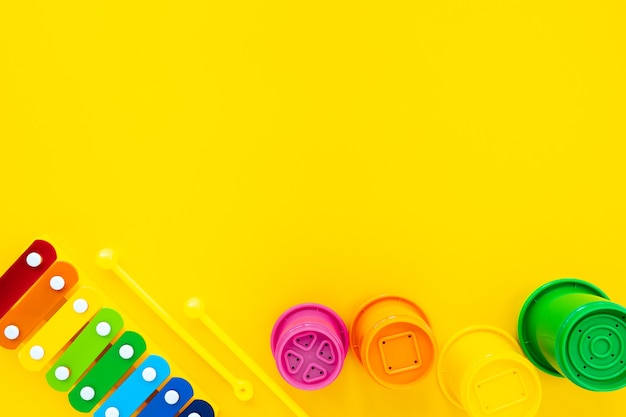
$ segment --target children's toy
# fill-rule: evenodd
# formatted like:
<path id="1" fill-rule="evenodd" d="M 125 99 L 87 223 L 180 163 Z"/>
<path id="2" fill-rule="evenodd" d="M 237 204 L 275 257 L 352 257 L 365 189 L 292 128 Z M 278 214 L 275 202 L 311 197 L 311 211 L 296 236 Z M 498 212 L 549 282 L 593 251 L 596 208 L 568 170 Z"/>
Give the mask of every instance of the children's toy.
<path id="1" fill-rule="evenodd" d="M 146 293 L 118 263 L 116 253 L 111 249 L 103 249 L 98 253 L 97 262 L 101 268 L 112 271 L 176 333 L 189 345 L 195 350 L 208 365 L 212 367 L 233 387 L 235 394 L 240 400 L 247 401 L 253 396 L 253 386 L 247 381 L 237 378 L 199 343 L 196 339 L 187 332 L 153 299 Z M 187 301 L 184 307 L 185 314 L 190 318 L 198 319 L 246 365 L 297 417 L 308 417 L 307 413 L 281 389 L 275 381 L 265 373 L 259 365 L 255 363 L 235 341 L 226 334 L 206 313 L 203 302 L 195 296 Z"/>
<path id="2" fill-rule="evenodd" d="M 15 349 L 25 340 L 25 336 L 31 333 L 40 322 L 44 321 L 46 315 L 57 310 L 78 281 L 78 274 L 73 266 L 65 262 L 60 261 L 53 264 L 33 285 L 28 294 L 15 304 L 0 320 L 0 329 L 4 329 L 5 338 L 0 338 L 0 346 L 9 349 Z M 0 282 L 4 281 L 4 277 Z"/>
<path id="3" fill-rule="evenodd" d="M 287 382 L 300 389 L 311 390 L 317 389 L 327 386 L 337 378 L 343 366 L 349 344 L 347 327 L 336 313 L 327 307 L 317 304 L 300 304 L 289 309 L 279 317 L 272 331 L 271 338 L 271 347 L 279 372 Z"/>
<path id="4" fill-rule="evenodd" d="M 455 405 L 464 410 L 472 417 L 533 417 L 538 410 L 541 400 L 541 388 L 537 371 L 525 357 L 515 339 L 500 329 L 490 326 L 469 327 L 454 335 L 442 349 L 437 368 L 439 383 L 444 395 Z"/>
<path id="5" fill-rule="evenodd" d="M 45 379 L 54 390 L 67 393 L 70 405 L 77 411 L 85 413 L 95 410 L 94 415 L 101 417 L 130 417 L 138 412 L 141 417 L 156 416 L 214 417 L 215 411 L 213 403 L 193 398 L 196 392 L 187 380 L 171 375 L 170 363 L 160 356 L 154 354 L 144 357 L 151 344 L 135 331 L 125 330 L 122 315 L 112 308 L 104 306 L 107 298 L 94 289 L 81 285 L 85 281 L 71 264 L 57 260 L 57 252 L 51 244 L 42 240 L 36 240 L 28 248 L 0 278 L 0 345 L 8 349 L 18 349 L 18 360 L 27 370 L 37 372 L 49 366 Z M 111 394 L 103 404 L 98 403 Z"/>
<path id="6" fill-rule="evenodd" d="M 308 417 L 307 413 L 290 397 L 285 392 L 263 369 L 216 324 L 207 314 L 204 307 L 204 303 L 197 297 L 193 297 L 186 302 L 185 307 L 185 313 L 189 318 L 198 319 L 228 347 L 285 405 L 298 417 Z"/>
<path id="7" fill-rule="evenodd" d="M 550 282 L 540 287 L 532 293 L 523 306 L 519 317 L 518 326 L 519 338 L 525 353 L 536 366 L 548 374 L 565 377 L 581 387 L 594 391 L 612 391 L 626 386 L 626 308 L 610 301 L 607 295 L 597 287 L 590 283 L 575 279 L 563 279 Z"/>
<path id="8" fill-rule="evenodd" d="M 0 280 L 0 318 L 4 316 L 14 305 L 31 287 L 50 266 L 56 261 L 57 257 L 56 251 L 52 245 L 42 240 L 36 240 L 30 246 L 10 268 L 5 272 Z M 9 335 L 14 335 L 16 339 L 20 334 L 15 327 L 11 327 L 8 331 Z M 61 284 L 55 284 L 56 287 Z"/>
<path id="9" fill-rule="evenodd" d="M 253 389 L 251 385 L 248 381 L 238 378 L 234 375 L 216 358 L 209 352 L 190 334 L 179 324 L 149 295 L 118 265 L 114 250 L 109 249 L 102 249 L 97 258 L 98 264 L 101 268 L 111 270 L 146 304 L 180 337 L 210 366 L 218 372 L 233 388 L 235 395 L 241 400 L 248 401 L 253 395 Z"/>
<path id="10" fill-rule="evenodd" d="M 391 388 L 402 388 L 412 386 L 430 370 L 435 359 L 436 351 L 436 343 L 427 318 L 421 309 L 412 302 L 401 297 L 387 296 L 381 296 L 369 301 L 362 306 L 351 327 L 350 334 L 351 346 L 356 356 L 361 362 L 370 376 L 381 385 Z"/>
<path id="11" fill-rule="evenodd" d="M 89 321 L 101 307 L 102 303 L 97 293 L 89 288 L 81 287 L 74 294 L 57 312 L 21 349 L 18 354 L 19 361 L 28 371 L 40 371 L 63 347 L 74 335 L 78 333 L 85 323 Z"/>

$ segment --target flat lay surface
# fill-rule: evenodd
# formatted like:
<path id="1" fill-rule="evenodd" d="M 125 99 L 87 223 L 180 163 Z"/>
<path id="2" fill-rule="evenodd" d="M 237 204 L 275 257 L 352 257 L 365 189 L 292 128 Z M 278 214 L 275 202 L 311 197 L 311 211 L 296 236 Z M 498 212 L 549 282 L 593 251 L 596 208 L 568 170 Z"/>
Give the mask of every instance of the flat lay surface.
<path id="1" fill-rule="evenodd" d="M 281 378 L 270 345 L 271 330 L 279 316 L 296 304 L 315 303 L 330 307 L 350 327 L 364 302 L 385 294 L 409 299 L 426 314 L 438 352 L 456 332 L 473 325 L 495 326 L 517 339 L 517 317 L 527 297 L 540 285 L 559 278 L 578 278 L 593 283 L 618 304 L 626 305 L 625 221 L 626 93 L 626 6 L 623 2 L 459 1 L 320 2 L 254 1 L 159 1 L 57 2 L 0 0 L 0 272 L 6 271 L 35 238 L 46 236 L 103 298 L 104 308 L 112 299 L 129 329 L 149 338 L 148 353 L 153 345 L 218 406 L 222 416 L 293 416 L 289 409 L 216 337 L 182 310 L 189 296 L 203 299 L 207 314 L 310 416 L 466 416 L 441 392 L 435 367 L 410 388 L 395 390 L 379 385 L 350 349 L 335 382 L 317 391 L 297 390 Z M 14 350 L 0 349 L 0 415 L 76 416 L 65 393 L 54 391 L 46 381 L 47 368 L 37 373 L 25 370 Z M 537 417 L 615 415 L 624 412 L 626 390 L 597 394 L 539 370 L 542 398 Z M 97 267 L 95 257 L 101 248 L 114 248 L 121 266 L 173 318 L 236 376 L 252 383 L 254 398 L 239 402 L 230 386 L 113 273 Z M 392 339 L 382 352 L 413 352 L 407 339 Z M 393 361 L 389 353 L 388 366 L 413 366 Z"/>

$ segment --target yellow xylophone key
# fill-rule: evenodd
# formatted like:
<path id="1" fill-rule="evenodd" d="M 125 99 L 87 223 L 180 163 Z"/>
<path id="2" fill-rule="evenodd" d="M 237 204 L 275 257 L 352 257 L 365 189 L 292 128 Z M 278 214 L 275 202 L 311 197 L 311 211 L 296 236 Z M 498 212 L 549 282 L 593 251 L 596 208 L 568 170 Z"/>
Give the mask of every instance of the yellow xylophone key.
<path id="1" fill-rule="evenodd" d="M 82 286 L 31 339 L 28 343 L 24 345 L 18 354 L 19 361 L 26 369 L 34 372 L 42 370 L 45 366 L 79 331 L 97 312 L 102 305 L 101 299 L 93 289 Z"/>

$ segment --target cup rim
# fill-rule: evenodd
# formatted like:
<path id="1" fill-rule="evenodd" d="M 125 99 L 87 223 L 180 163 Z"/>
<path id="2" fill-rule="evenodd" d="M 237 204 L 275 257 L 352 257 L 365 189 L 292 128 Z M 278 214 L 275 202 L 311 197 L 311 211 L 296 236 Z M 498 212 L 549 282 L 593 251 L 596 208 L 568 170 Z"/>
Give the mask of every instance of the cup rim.
<path id="1" fill-rule="evenodd" d="M 271 350 L 274 355 L 278 344 L 278 340 L 280 332 L 283 328 L 286 321 L 292 316 L 302 311 L 311 310 L 317 311 L 325 314 L 335 327 L 341 330 L 337 335 L 338 339 L 343 346 L 344 350 L 344 360 L 349 348 L 349 337 L 346 324 L 336 312 L 330 308 L 324 305 L 316 303 L 302 303 L 292 307 L 283 312 L 276 320 L 271 333 Z"/>
<path id="2" fill-rule="evenodd" d="M 595 295 L 603 298 L 609 301 L 609 297 L 598 287 L 593 284 L 583 280 L 572 278 L 564 278 L 551 281 L 542 285 L 533 291 L 523 304 L 518 319 L 518 336 L 522 350 L 531 362 L 539 369 L 548 374 L 559 377 L 565 377 L 553 367 L 545 357 L 539 348 L 534 346 L 527 342 L 530 338 L 527 324 L 529 313 L 535 303 L 538 303 L 538 299 L 550 292 L 565 286 L 583 287 L 592 292 L 591 295 Z"/>
<path id="3" fill-rule="evenodd" d="M 355 329 L 357 328 L 363 316 L 370 307 L 381 302 L 388 301 L 398 301 L 409 305 L 417 314 L 420 318 L 424 320 L 430 328 L 431 324 L 427 316 L 421 308 L 417 304 L 410 300 L 403 297 L 385 294 L 381 295 L 370 298 L 359 307 L 359 311 L 351 324 L 349 329 L 350 347 L 357 358 L 362 362 L 360 351 L 360 345 L 357 350 L 358 343 L 355 339 L 356 335 Z"/>

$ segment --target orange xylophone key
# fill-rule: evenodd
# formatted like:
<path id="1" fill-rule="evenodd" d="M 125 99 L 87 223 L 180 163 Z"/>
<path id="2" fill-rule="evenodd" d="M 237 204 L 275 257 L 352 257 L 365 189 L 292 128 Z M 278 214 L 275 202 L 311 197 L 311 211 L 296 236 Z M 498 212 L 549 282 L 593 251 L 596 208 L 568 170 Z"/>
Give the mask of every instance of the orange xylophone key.
<path id="1" fill-rule="evenodd" d="M 0 346 L 9 349 L 15 349 L 24 341 L 37 325 L 45 319 L 51 313 L 56 311 L 71 289 L 78 281 L 78 274 L 75 268 L 69 263 L 60 261 L 53 264 L 37 281 L 31 288 L 0 321 L 0 330 L 2 334 L 0 338 Z"/>

